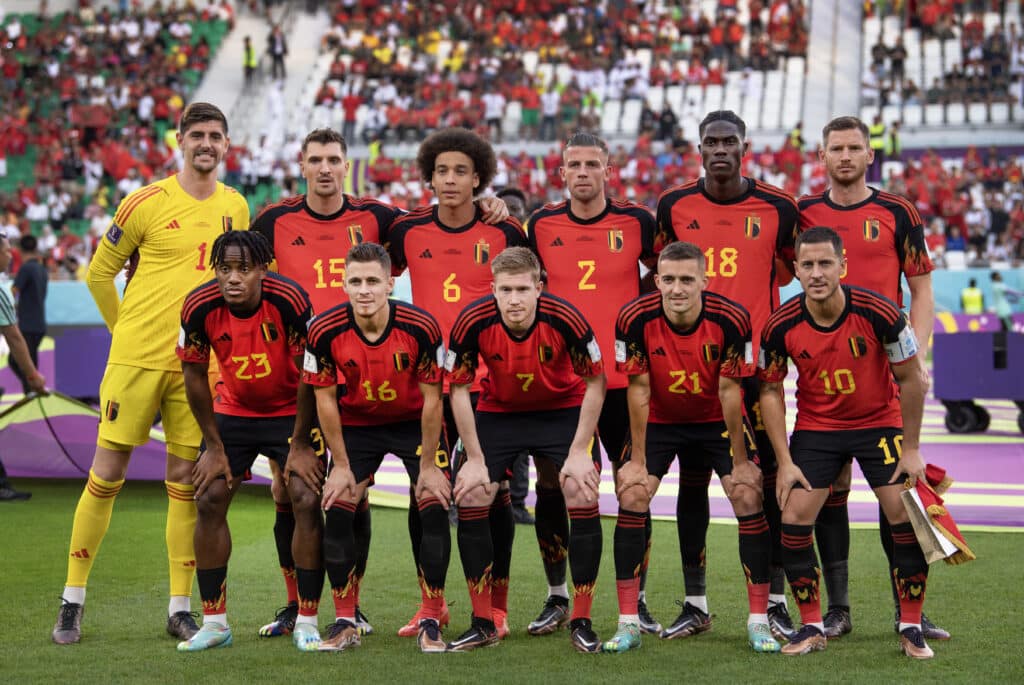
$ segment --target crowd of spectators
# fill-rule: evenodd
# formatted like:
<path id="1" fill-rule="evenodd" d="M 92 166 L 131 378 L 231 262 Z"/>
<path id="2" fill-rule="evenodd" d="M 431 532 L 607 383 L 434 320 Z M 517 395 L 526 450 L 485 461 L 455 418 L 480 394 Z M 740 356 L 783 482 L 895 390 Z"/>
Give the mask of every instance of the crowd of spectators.
<path id="1" fill-rule="evenodd" d="M 862 95 L 865 105 L 922 105 L 929 104 L 1013 102 L 1024 108 L 1024 39 L 1016 21 L 1004 21 L 1006 8 L 1003 2 L 970 2 L 951 0 L 933 0 L 906 6 L 901 17 L 906 26 L 893 35 L 881 34 L 870 48 L 870 58 L 863 79 Z M 941 76 L 933 76 L 930 83 L 923 83 L 923 72 L 909 73 L 907 67 L 910 57 L 904 31 L 917 31 L 922 41 L 914 46 L 922 51 L 921 62 L 924 58 L 923 40 L 957 41 L 958 51 L 940 50 L 943 61 Z M 983 19 L 985 11 L 997 12 L 1002 21 L 987 30 Z"/>
<path id="2" fill-rule="evenodd" d="M 448 125 L 466 126 L 500 141 L 506 109 L 513 103 L 521 110 L 520 138 L 554 140 L 567 130 L 594 125 L 605 100 L 645 99 L 650 86 L 723 84 L 728 71 L 775 69 L 782 58 L 807 54 L 806 6 L 804 0 L 746 0 L 742 14 L 739 0 L 718 0 L 714 14 L 705 13 L 697 0 L 675 3 L 496 0 L 488 2 L 449 0 L 442 2 L 359 2 L 350 0 L 333 4 L 333 24 L 322 40 L 322 48 L 335 54 L 330 72 L 315 96 L 316 107 L 341 110 L 346 135 L 353 140 L 360 107 L 367 106 L 365 138 L 420 138 L 431 130 Z"/>

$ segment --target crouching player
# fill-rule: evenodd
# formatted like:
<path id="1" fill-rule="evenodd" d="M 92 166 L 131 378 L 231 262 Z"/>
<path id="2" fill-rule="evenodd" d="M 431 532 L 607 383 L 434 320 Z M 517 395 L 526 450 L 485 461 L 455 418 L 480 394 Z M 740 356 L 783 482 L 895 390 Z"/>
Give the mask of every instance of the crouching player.
<path id="1" fill-rule="evenodd" d="M 261 452 L 275 460 L 289 478 L 288 484 L 300 530 L 319 530 L 318 492 L 325 469 L 310 440 L 314 414 L 312 392 L 300 380 L 301 364 L 311 307 L 308 297 L 297 283 L 267 271 L 274 254 L 264 236 L 250 231 L 230 231 L 218 237 L 212 247 L 211 261 L 216 278 L 193 291 L 184 301 L 177 353 L 182 363 L 187 400 L 203 433 L 204 449 L 193 470 L 198 516 L 195 530 L 196 572 L 203 609 L 203 625 L 194 636 L 177 644 L 178 651 L 195 651 L 231 645 L 232 635 L 226 616 L 226 575 L 232 543 L 226 513 L 241 480 Z M 319 536 L 296 537 L 294 547 L 301 604 L 310 611 L 294 634 L 301 649 L 300 636 L 309 634 L 309 644 L 317 644 L 316 610 L 323 584 Z M 207 381 L 211 350 L 220 366 L 222 383 L 215 403 Z"/>
<path id="2" fill-rule="evenodd" d="M 574 585 L 573 615 L 570 624 L 572 644 L 581 652 L 598 652 L 601 644 L 592 628 L 590 613 L 602 548 L 602 534 L 598 509 L 599 472 L 590 451 L 607 384 L 600 352 L 592 329 L 576 308 L 563 299 L 542 293 L 538 258 L 526 247 L 509 247 L 491 262 L 493 294 L 467 305 L 454 324 L 445 366 L 451 377 L 451 405 L 467 458 L 457 475 L 454 492 L 458 509 L 458 544 L 473 610 L 472 626 L 447 647 L 455 652 L 493 644 L 499 639 L 493 618 L 491 569 L 495 556 L 489 513 L 498 485 L 518 454 L 528 450 L 539 464 L 547 461 L 557 469 L 570 518 L 568 557 Z M 474 415 L 469 391 L 482 358 L 488 368 Z"/>
<path id="3" fill-rule="evenodd" d="M 792 656 L 826 648 L 819 592 L 820 569 L 813 545 L 813 524 L 829 493 L 829 488 L 848 459 L 856 458 L 890 525 L 895 549 L 890 571 L 895 578 L 900 606 L 900 649 L 910 657 L 924 659 L 934 656 L 922 633 L 920 625 L 928 568 L 899 495 L 907 480 L 912 487 L 926 469 L 918 446 L 927 383 L 914 360 L 919 349 L 912 328 L 893 302 L 871 291 L 839 284 L 846 267 L 841 237 L 832 229 L 818 226 L 803 232 L 796 240 L 796 275 L 805 291 L 787 302 L 773 314 L 764 330 L 759 365 L 763 419 L 779 460 L 777 494 L 782 511 L 782 538 L 786 573 L 804 625 L 781 651 Z M 796 426 L 787 445 L 782 384 L 790 358 L 798 370 Z"/>
<path id="4" fill-rule="evenodd" d="M 644 548 L 644 524 L 652 497 L 675 458 L 693 468 L 716 469 L 739 522 L 739 555 L 746 576 L 749 610 L 747 629 L 749 642 L 755 652 L 776 652 L 780 649 L 769 628 L 767 613 L 770 576 L 770 537 L 763 507 L 761 477 L 750 424 L 744 416 L 741 379 L 753 373 L 751 325 L 747 311 L 737 303 L 706 290 L 705 257 L 697 245 L 675 241 L 660 252 L 655 280 L 659 292 L 642 296 L 623 307 L 616 325 L 616 366 L 630 377 L 627 392 L 632 444 L 618 473 L 619 514 L 613 541 L 620 615 L 617 633 L 604 644 L 604 651 L 623 652 L 640 646 L 639 620 L 636 611 Z M 685 635 L 704 631 L 697 626 Z"/>
<path id="5" fill-rule="evenodd" d="M 439 325 L 429 313 L 412 305 L 389 299 L 394 286 L 389 255 L 380 244 L 368 242 L 351 247 L 346 257 L 345 289 L 349 301 L 318 315 L 310 326 L 303 378 L 315 388 L 316 405 L 322 430 L 331 453 L 332 467 L 324 485 L 322 505 L 325 510 L 324 560 L 334 599 L 336 619 L 320 646 L 321 651 L 341 651 L 361 644 L 356 618 L 359 579 L 355 572 L 358 555 L 353 519 L 373 476 L 388 453 L 401 457 L 413 485 L 422 526 L 419 561 L 422 604 L 417 643 L 423 652 L 445 652 L 439 624 L 445 606 L 444 589 L 451 544 L 446 510 L 451 494 L 450 468 L 442 437 L 442 378 L 443 344 Z"/>

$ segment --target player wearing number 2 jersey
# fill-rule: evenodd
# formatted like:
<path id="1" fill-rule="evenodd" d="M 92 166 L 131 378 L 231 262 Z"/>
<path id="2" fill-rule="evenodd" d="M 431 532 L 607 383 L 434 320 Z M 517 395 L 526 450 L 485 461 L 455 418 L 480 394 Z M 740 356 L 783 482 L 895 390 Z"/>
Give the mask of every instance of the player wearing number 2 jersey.
<path id="1" fill-rule="evenodd" d="M 651 268 L 661 243 L 651 211 L 635 203 L 609 200 L 604 191 L 609 172 L 607 143 L 592 134 L 579 131 L 566 142 L 561 173 L 570 196 L 568 201 L 546 205 L 534 213 L 527 222 L 530 246 L 539 257 L 547 275 L 546 291 L 568 300 L 581 311 L 593 327 L 605 358 L 613 355 L 616 316 L 620 308 L 640 294 L 640 262 Z M 567 617 L 568 594 L 565 587 L 565 542 L 568 538 L 568 520 L 555 473 L 545 473 L 538 464 L 536 529 L 549 586 L 548 598 L 540 615 L 528 628 L 530 634 L 544 634 L 557 628 Z M 609 367 L 607 392 L 598 425 L 599 437 L 615 470 L 628 438 L 629 424 L 626 396 L 627 376 Z M 638 604 L 639 626 L 644 632 L 657 633 L 662 628 L 647 612 L 644 590 L 650 539 L 650 515 L 645 520 L 646 545 Z"/>
<path id="2" fill-rule="evenodd" d="M 710 112 L 700 124 L 700 152 L 706 177 L 666 191 L 658 201 L 657 218 L 660 230 L 672 238 L 697 244 L 705 254 L 709 289 L 741 304 L 750 314 L 756 355 L 759 335 L 772 311 L 780 304 L 776 278 L 783 264 L 787 270 L 782 280 L 789 276 L 797 214 L 796 202 L 779 188 L 741 175 L 741 159 L 748 151 L 745 122 L 730 110 Z M 709 515 L 706 495 L 710 469 L 687 469 L 681 472 L 677 523 L 683 551 L 686 596 L 705 597 L 704 549 Z M 778 543 L 779 511 L 773 495 L 775 459 L 760 421 L 756 378 L 748 378 L 743 383 L 748 416 L 754 425 L 763 476 L 765 512 L 773 532 L 773 571 L 769 613 L 776 635 L 784 637 L 792 628 L 785 610 L 784 580 L 781 567 L 781 549 Z"/>
<path id="3" fill-rule="evenodd" d="M 154 417 L 160 410 L 167 439 L 167 489 L 169 502 L 166 533 L 171 580 L 168 631 L 185 641 L 198 629 L 189 612 L 194 571 L 193 536 L 196 515 L 191 473 L 202 436 L 186 401 L 180 365 L 174 352 L 182 302 L 191 290 L 210 278 L 208 264 L 212 242 L 224 231 L 248 228 L 249 206 L 241 195 L 217 181 L 217 169 L 229 145 L 226 117 L 209 103 L 192 103 L 183 112 L 176 137 L 184 158 L 183 171 L 129 194 L 121 203 L 89 266 L 88 286 L 113 337 L 107 366 L 100 389 L 101 415 L 96 451 L 86 486 L 75 513 L 63 603 L 51 638 L 58 644 L 78 643 L 85 589 L 91 567 L 109 525 L 114 501 L 122 486 L 133 447 L 147 442 Z M 133 254 L 138 254 L 137 268 L 120 301 L 113 280 Z"/>

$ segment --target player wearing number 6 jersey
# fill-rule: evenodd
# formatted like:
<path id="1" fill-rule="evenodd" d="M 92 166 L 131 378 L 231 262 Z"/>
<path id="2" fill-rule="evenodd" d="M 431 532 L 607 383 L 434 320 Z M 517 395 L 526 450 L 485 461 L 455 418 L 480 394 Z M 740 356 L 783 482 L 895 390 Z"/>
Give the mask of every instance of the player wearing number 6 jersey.
<path id="1" fill-rule="evenodd" d="M 900 647 L 907 656 L 924 659 L 934 655 L 922 635 L 920 620 L 929 570 L 900 497 L 906 479 L 911 487 L 925 474 L 919 439 L 927 382 L 918 367 L 918 348 L 913 329 L 893 302 L 871 291 L 839 284 L 846 265 L 841 237 L 830 228 L 814 227 L 801 234 L 796 241 L 796 273 L 805 291 L 773 313 L 764 331 L 759 366 L 763 418 L 779 462 L 777 493 L 783 512 L 783 557 L 792 592 L 800 610 L 803 626 L 781 651 L 791 656 L 824 649 L 826 642 L 819 595 L 820 571 L 813 544 L 813 525 L 836 477 L 849 458 L 856 458 L 891 527 L 894 553 L 890 571 L 896 580 L 900 607 Z M 796 426 L 787 444 L 782 384 L 790 358 L 798 370 Z"/>
<path id="2" fill-rule="evenodd" d="M 759 336 L 769 316 L 780 304 L 776 280 L 789 281 L 797 213 L 796 202 L 779 188 L 742 175 L 741 160 L 748 151 L 745 122 L 731 111 L 710 112 L 699 125 L 700 151 L 705 177 L 666 191 L 659 200 L 657 211 L 658 228 L 672 240 L 681 240 L 698 245 L 705 256 L 709 289 L 742 305 L 750 314 L 756 356 Z M 706 604 L 704 557 L 709 511 L 707 492 L 710 469 L 682 469 L 676 518 L 682 547 L 686 595 L 702 613 L 687 615 L 685 611 L 667 632 L 688 626 L 709 628 L 710 617 Z M 763 477 L 765 510 L 773 536 L 773 563 L 769 615 L 776 637 L 785 637 L 793 628 L 786 610 L 779 538 L 779 510 L 774 498 L 775 458 L 759 417 L 757 379 L 753 377 L 744 380 L 744 399 L 749 417 L 754 426 Z"/>
<path id="3" fill-rule="evenodd" d="M 306 381 L 314 386 L 321 426 L 331 452 L 332 469 L 324 485 L 322 503 L 327 512 L 324 540 L 324 558 L 335 602 L 336 620 L 320 649 L 340 651 L 359 644 L 355 601 L 360 580 L 355 571 L 357 552 L 353 528 L 355 510 L 386 453 L 402 458 L 415 491 L 422 529 L 421 539 L 417 541 L 423 615 L 418 626 L 420 648 L 426 652 L 445 651 L 439 625 L 445 608 L 444 585 L 451 547 L 446 511 L 450 495 L 450 477 L 442 427 L 442 334 L 434 318 L 422 309 L 389 298 L 394 283 L 386 250 L 374 242 L 353 247 L 347 255 L 346 288 L 350 300 L 319 315 L 309 327 L 309 350 L 304 367 Z"/>
<path id="4" fill-rule="evenodd" d="M 422 179 L 431 186 L 439 204 L 414 210 L 395 223 L 389 232 L 389 250 L 395 276 L 408 269 L 414 303 L 430 312 L 437 320 L 444 336 L 449 335 L 460 311 L 469 303 L 489 293 L 491 280 L 491 260 L 509 246 L 526 246 L 527 242 L 518 220 L 510 218 L 492 225 L 485 222 L 482 210 L 472 199 L 488 187 L 496 171 L 496 157 L 489 143 L 473 132 L 459 128 L 448 128 L 432 134 L 419 147 L 417 163 Z M 506 590 L 515 527 L 507 486 L 496 498 L 491 512 L 496 552 L 493 574 L 500 589 Z M 454 450 L 459 434 L 446 401 L 445 416 L 447 436 Z M 501 590 L 494 604 L 497 624 L 504 627 L 507 607 Z M 407 634 L 418 619 L 418 613 L 399 634 Z M 470 390 L 476 394 L 480 386 L 475 382 Z"/>
<path id="5" fill-rule="evenodd" d="M 108 362 L 100 388 L 101 416 L 93 464 L 74 517 L 63 602 L 51 639 L 58 644 L 78 643 L 87 581 L 98 550 L 108 528 L 114 501 L 124 482 L 132 449 L 147 442 L 155 415 L 160 412 L 167 441 L 166 486 L 169 500 L 166 533 L 170 578 L 168 632 L 184 641 L 198 629 L 189 611 L 194 572 L 193 533 L 196 515 L 191 473 L 202 436 L 186 400 L 180 364 L 174 352 L 183 300 L 190 291 L 210 278 L 209 261 L 213 241 L 225 231 L 248 228 L 249 212 L 244 197 L 217 181 L 217 169 L 229 145 L 227 121 L 221 110 L 207 103 L 191 103 L 183 112 L 176 137 L 185 161 L 181 172 L 131 193 L 121 203 L 90 264 L 88 286 L 113 337 Z M 120 301 L 113 280 L 131 257 L 137 257 L 135 272 Z"/>
<path id="6" fill-rule="evenodd" d="M 255 232 L 232 232 L 221 235 L 213 244 L 212 259 L 216 279 L 195 289 L 184 302 L 177 353 L 181 359 L 188 401 L 203 433 L 205 447 L 193 471 L 198 511 L 195 540 L 197 574 L 204 615 L 203 627 L 191 639 L 179 643 L 178 651 L 195 651 L 231 645 L 232 634 L 227 621 L 225 589 L 231 542 L 226 513 L 241 481 L 260 452 L 267 455 L 287 474 L 300 457 L 318 464 L 311 476 L 304 473 L 288 482 L 296 501 L 306 505 L 296 507 L 296 515 L 305 520 L 321 516 L 308 478 L 316 488 L 323 469 L 311 440 L 314 413 L 312 392 L 299 381 L 306 331 L 312 313 L 308 298 L 297 283 L 266 271 L 273 256 L 266 238 Z M 210 357 L 216 356 L 222 373 L 215 401 L 207 381 Z M 296 539 L 296 548 L 318 559 L 320 547 L 319 535 Z M 322 580 L 322 570 L 301 570 Z M 319 599 L 319 587 L 313 588 L 313 602 Z M 320 442 L 320 460 L 326 452 Z M 315 633 L 315 617 L 309 628 Z"/>
<path id="7" fill-rule="evenodd" d="M 576 305 L 593 327 L 605 358 L 611 358 L 614 349 L 616 315 L 621 307 L 640 294 L 640 262 L 651 268 L 662 241 L 650 210 L 638 204 L 608 199 L 604 191 L 609 171 L 607 143 L 591 133 L 579 132 L 569 138 L 563 151 L 562 176 L 570 195 L 567 201 L 545 205 L 531 216 L 527 224 L 530 246 L 539 257 L 547 275 L 546 290 Z M 565 584 L 565 545 L 568 538 L 568 522 L 556 474 L 538 470 L 536 531 L 549 584 L 548 598 L 541 613 L 527 630 L 534 635 L 549 633 L 567 621 L 568 595 Z M 598 425 L 599 437 L 615 470 L 630 432 L 626 396 L 627 376 L 612 367 L 607 372 L 608 388 Z M 650 515 L 645 520 L 646 547 L 637 610 L 642 632 L 659 633 L 662 626 L 650 616 L 645 602 L 644 587 L 650 540 Z"/>

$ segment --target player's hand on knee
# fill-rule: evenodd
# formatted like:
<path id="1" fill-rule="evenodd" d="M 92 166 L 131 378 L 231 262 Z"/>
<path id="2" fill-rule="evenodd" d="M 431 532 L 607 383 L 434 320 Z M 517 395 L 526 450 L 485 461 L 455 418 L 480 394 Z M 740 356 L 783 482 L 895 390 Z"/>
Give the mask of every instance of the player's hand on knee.
<path id="1" fill-rule="evenodd" d="M 619 498 L 627 490 L 633 487 L 640 487 L 651 496 L 649 489 L 649 474 L 645 465 L 641 465 L 631 460 L 624 463 L 620 466 L 617 472 L 616 494 Z"/>
<path id="2" fill-rule="evenodd" d="M 489 496 L 495 492 L 498 484 L 492 482 L 485 463 L 482 459 L 468 459 L 460 467 L 453 492 L 456 504 L 461 505 L 467 496 L 477 488 L 483 488 L 483 492 Z"/>
<path id="3" fill-rule="evenodd" d="M 437 499 L 446 511 L 449 507 L 452 490 L 451 483 L 442 470 L 433 465 L 428 468 L 421 468 L 415 488 L 415 496 L 418 502 L 431 497 Z"/>
<path id="4" fill-rule="evenodd" d="M 354 475 L 349 467 L 335 465 L 330 474 L 325 481 L 321 503 L 322 509 L 326 511 L 332 507 L 334 503 L 342 499 L 347 492 L 350 500 L 354 500 L 357 484 Z"/>
<path id="5" fill-rule="evenodd" d="M 228 458 L 223 449 L 208 449 L 200 454 L 192 469 L 192 480 L 195 490 L 194 495 L 195 499 L 201 498 L 216 479 L 223 476 L 229 490 L 232 483 L 232 475 Z"/>
<path id="6" fill-rule="evenodd" d="M 777 476 L 776 494 L 778 501 L 780 510 L 785 510 L 790 495 L 793 488 L 799 485 L 808 491 L 813 490 L 809 482 L 805 477 L 801 470 L 794 464 L 791 463 L 786 465 L 780 465 Z"/>
<path id="7" fill-rule="evenodd" d="M 733 487 L 741 485 L 745 485 L 757 490 L 762 489 L 762 474 L 760 468 L 749 460 L 739 464 L 734 464 L 731 476 Z"/>
<path id="8" fill-rule="evenodd" d="M 307 445 L 303 446 L 292 442 L 283 472 L 285 483 L 287 485 L 292 474 L 296 475 L 313 493 L 320 494 L 321 488 L 324 478 L 323 466 L 312 447 Z"/>
<path id="9" fill-rule="evenodd" d="M 570 455 L 561 469 L 559 478 L 561 487 L 565 490 L 568 481 L 573 481 L 580 489 L 581 495 L 587 503 L 596 502 L 599 496 L 600 475 L 589 455 L 576 456 Z"/>

